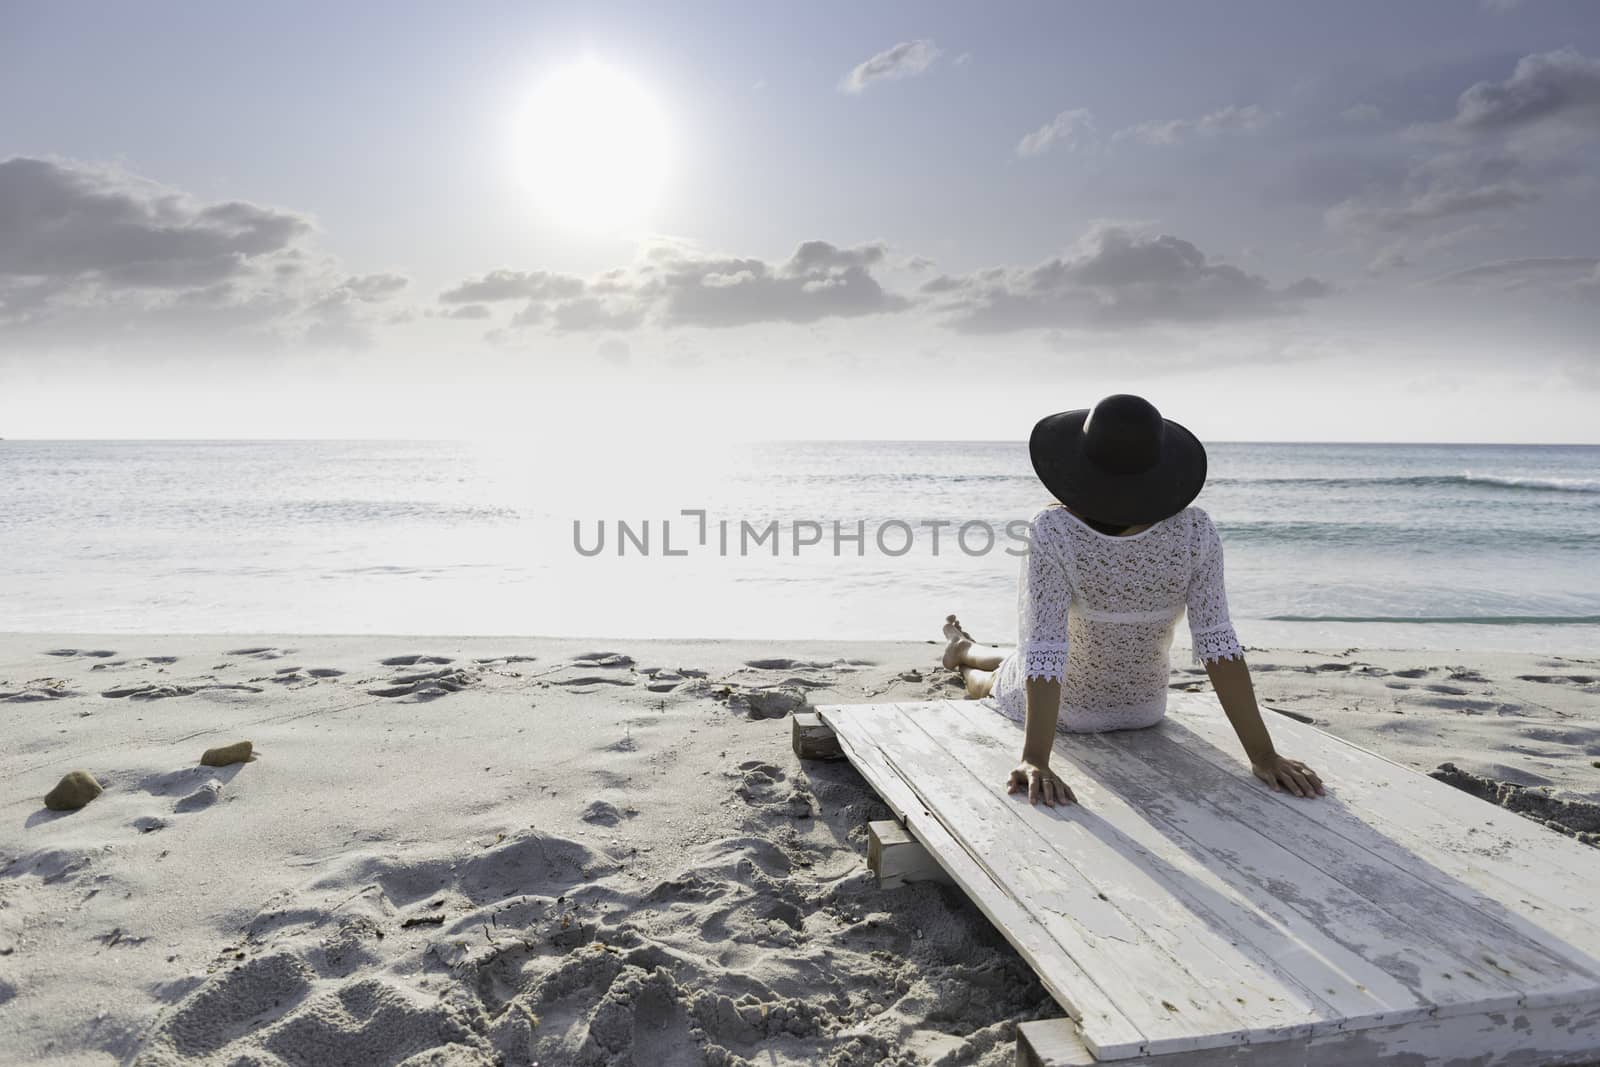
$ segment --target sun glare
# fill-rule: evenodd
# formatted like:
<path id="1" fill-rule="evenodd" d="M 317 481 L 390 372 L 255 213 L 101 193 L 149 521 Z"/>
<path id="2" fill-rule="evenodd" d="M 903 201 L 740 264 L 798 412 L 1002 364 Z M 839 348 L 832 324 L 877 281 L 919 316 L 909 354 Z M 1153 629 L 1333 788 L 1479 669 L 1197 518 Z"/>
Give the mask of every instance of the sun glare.
<path id="1" fill-rule="evenodd" d="M 665 116 L 654 94 L 623 72 L 589 59 L 549 74 L 531 93 L 519 117 L 516 133 L 520 176 L 535 199 L 534 209 L 552 221 L 588 228 L 609 228 L 642 220 L 655 207 L 668 173 L 670 148 Z"/>

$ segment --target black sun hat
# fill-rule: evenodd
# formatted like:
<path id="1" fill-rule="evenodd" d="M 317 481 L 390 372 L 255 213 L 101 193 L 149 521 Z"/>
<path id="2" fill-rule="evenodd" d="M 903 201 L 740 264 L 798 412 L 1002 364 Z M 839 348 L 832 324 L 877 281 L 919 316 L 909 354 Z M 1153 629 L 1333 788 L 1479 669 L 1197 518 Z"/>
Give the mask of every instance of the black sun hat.
<path id="1" fill-rule="evenodd" d="M 1054 497 L 1084 518 L 1127 525 L 1151 524 L 1180 512 L 1197 497 L 1206 479 L 1207 459 L 1203 445 L 1186 427 L 1164 418 L 1154 406 L 1139 396 L 1119 394 L 1102 399 L 1094 408 L 1068 411 L 1044 417 L 1033 429 L 1028 446 L 1036 475 Z"/>

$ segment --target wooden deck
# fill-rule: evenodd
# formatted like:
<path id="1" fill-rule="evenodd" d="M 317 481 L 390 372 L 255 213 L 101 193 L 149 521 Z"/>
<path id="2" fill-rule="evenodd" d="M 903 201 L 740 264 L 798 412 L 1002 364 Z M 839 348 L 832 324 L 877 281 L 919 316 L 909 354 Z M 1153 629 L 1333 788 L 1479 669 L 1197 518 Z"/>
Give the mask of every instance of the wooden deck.
<path id="1" fill-rule="evenodd" d="M 1314 766 L 1329 784 L 1326 796 L 1309 800 L 1271 791 L 1254 778 L 1230 725 L 1210 694 L 1173 694 L 1167 720 L 1152 729 L 1058 738 L 1051 764 L 1071 783 L 1080 804 L 1052 809 L 1007 795 L 1004 784 L 1021 751 L 1021 728 L 974 701 L 823 707 L 817 711 L 847 757 L 880 794 L 911 834 L 1029 962 L 1071 1019 L 1023 1026 L 1018 1062 L 1072 1067 L 1120 1059 L 1169 1056 L 1188 1067 L 1429 1063 L 1543 1065 L 1600 1059 L 1600 852 L 1307 725 L 1276 718 L 1269 724 L 1279 749 Z"/>

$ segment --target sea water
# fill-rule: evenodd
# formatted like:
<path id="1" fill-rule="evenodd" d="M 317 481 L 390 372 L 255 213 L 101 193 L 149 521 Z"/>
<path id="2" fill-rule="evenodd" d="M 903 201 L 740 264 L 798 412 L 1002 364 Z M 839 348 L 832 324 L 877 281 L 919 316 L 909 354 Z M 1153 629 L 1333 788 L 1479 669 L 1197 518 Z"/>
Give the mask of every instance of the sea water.
<path id="1" fill-rule="evenodd" d="M 1022 526 L 1048 500 L 1019 442 L 783 442 L 691 448 L 641 441 L 608 452 L 435 441 L 0 441 L 0 450 L 0 630 L 71 632 L 461 633 L 607 637 L 933 639 L 950 611 L 982 639 L 1013 641 Z M 1242 639 L 1249 645 L 1503 648 L 1572 653 L 1600 651 L 1600 446 L 1385 445 L 1212 443 L 1209 480 L 1197 504 L 1212 513 L 1225 542 L 1230 606 Z"/>

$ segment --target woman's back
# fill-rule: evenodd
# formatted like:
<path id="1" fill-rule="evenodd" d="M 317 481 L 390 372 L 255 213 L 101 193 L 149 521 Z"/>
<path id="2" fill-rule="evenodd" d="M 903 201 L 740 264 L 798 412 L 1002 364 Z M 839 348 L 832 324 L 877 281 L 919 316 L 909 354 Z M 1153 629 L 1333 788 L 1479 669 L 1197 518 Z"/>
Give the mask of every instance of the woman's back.
<path id="1" fill-rule="evenodd" d="M 1006 714 L 1021 721 L 1025 713 L 1025 681 L 1030 677 L 1062 681 L 1060 729 L 1077 732 L 1149 726 L 1165 715 L 1169 651 L 1176 619 L 1188 609 L 1197 656 L 1209 660 L 1243 655 L 1227 616 L 1220 541 L 1207 513 L 1191 507 L 1135 533 L 1120 537 L 1097 532 L 1062 506 L 1052 506 L 1036 515 L 1019 597 L 1019 650 L 997 670 L 992 697 Z"/>

